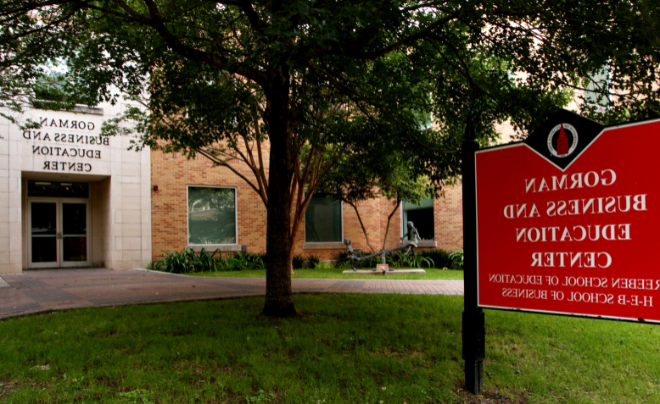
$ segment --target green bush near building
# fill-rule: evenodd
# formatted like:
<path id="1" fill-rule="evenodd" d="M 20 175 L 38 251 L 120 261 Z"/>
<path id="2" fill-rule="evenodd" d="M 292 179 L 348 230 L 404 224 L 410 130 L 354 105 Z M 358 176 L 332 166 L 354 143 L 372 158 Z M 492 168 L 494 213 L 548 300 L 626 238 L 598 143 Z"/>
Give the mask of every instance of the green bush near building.
<path id="1" fill-rule="evenodd" d="M 388 254 L 386 258 L 389 265 L 396 268 L 442 268 L 462 270 L 462 259 L 460 262 L 456 260 L 450 259 L 450 253 L 441 249 L 417 250 L 414 256 L 410 254 L 406 256 L 401 250 L 392 254 Z M 371 268 L 375 268 L 380 261 L 380 257 L 376 256 L 359 262 L 355 267 L 360 269 Z M 343 263 L 348 263 L 348 254 L 345 252 L 338 252 L 333 258 L 337 266 L 346 267 Z M 364 252 L 360 255 L 371 255 L 368 253 Z"/>
<path id="2" fill-rule="evenodd" d="M 267 258 L 265 254 L 260 255 L 249 253 L 237 253 L 228 255 L 223 257 L 219 251 L 209 252 L 202 248 L 198 254 L 189 248 L 180 252 L 173 251 L 164 253 L 161 260 L 151 262 L 147 269 L 180 274 L 187 274 L 207 272 L 232 271 L 255 270 L 266 268 Z"/>
<path id="3" fill-rule="evenodd" d="M 267 265 L 267 254 L 240 253 L 230 254 L 223 257 L 219 250 L 212 252 L 203 249 L 198 253 L 190 249 L 179 251 L 164 252 L 161 260 L 151 262 L 147 269 L 182 274 L 193 274 L 219 272 L 255 270 L 264 270 Z M 450 258 L 450 254 L 443 250 L 437 249 L 433 250 L 424 250 L 414 255 L 407 256 L 400 252 L 387 256 L 387 263 L 394 268 L 437 268 L 462 269 L 462 252 L 459 266 L 459 260 Z M 297 255 L 292 258 L 292 266 L 294 270 L 307 268 L 311 269 L 318 268 L 320 261 L 320 257 L 316 255 L 309 255 L 305 257 Z M 340 252 L 334 255 L 333 263 L 336 268 L 349 269 L 350 265 L 346 252 Z M 375 268 L 380 261 L 380 257 L 376 256 L 359 262 L 356 267 L 362 269 Z"/>

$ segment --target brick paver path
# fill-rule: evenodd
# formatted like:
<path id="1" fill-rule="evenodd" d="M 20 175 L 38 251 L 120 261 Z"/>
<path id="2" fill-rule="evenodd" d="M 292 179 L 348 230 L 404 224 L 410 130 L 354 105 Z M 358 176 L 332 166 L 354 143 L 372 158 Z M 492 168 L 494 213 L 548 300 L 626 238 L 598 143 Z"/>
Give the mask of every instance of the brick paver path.
<path id="1" fill-rule="evenodd" d="M 21 274 L 0 276 L 0 319 L 20 315 L 56 310 L 62 310 L 75 308 L 148 303 L 216 299 L 261 295 L 265 295 L 265 279 L 235 278 L 203 278 L 141 270 L 117 271 L 102 269 L 72 270 L 28 271 Z M 463 295 L 463 281 L 386 280 L 378 279 L 335 280 L 331 279 L 294 279 L 292 283 L 294 293 L 366 293 L 439 294 Z"/>

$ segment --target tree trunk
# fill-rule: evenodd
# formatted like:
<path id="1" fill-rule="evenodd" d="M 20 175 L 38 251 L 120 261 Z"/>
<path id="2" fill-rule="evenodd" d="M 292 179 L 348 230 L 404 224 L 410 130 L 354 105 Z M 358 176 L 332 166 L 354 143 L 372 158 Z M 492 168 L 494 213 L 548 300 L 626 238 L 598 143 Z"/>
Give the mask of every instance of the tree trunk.
<path id="1" fill-rule="evenodd" d="M 367 231 L 365 227 L 361 218 L 361 216 L 355 204 L 348 202 L 347 202 L 354 210 L 355 211 L 360 224 L 364 235 L 366 240 L 366 242 L 372 253 L 376 252 L 374 248 L 372 246 L 369 239 Z M 388 225 L 389 227 L 389 222 Z"/>
<path id="2" fill-rule="evenodd" d="M 386 243 L 389 231 L 389 228 L 391 219 L 398 209 L 402 200 L 398 196 L 397 198 L 397 202 L 394 209 L 388 217 L 386 230 L 381 251 L 386 249 Z"/>
<path id="3" fill-rule="evenodd" d="M 264 308 L 262 314 L 271 317 L 284 317 L 296 315 L 292 297 L 290 266 L 290 238 L 291 215 L 290 208 L 291 176 L 293 171 L 292 126 L 289 108 L 289 92 L 288 79 L 279 76 L 276 84 L 267 93 L 268 104 L 266 111 L 266 116 L 270 129 L 270 139 L 271 143 L 267 217 L 267 247 L 268 265 L 266 275 L 266 296 Z"/>

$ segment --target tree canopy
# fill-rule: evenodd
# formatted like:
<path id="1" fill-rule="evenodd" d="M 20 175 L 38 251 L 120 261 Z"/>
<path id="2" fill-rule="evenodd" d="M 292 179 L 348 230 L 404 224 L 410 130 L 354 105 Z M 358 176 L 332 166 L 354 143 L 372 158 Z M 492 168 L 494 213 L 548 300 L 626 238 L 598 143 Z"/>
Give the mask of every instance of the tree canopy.
<path id="1" fill-rule="evenodd" d="M 96 100 L 117 100 L 116 89 L 134 99 L 147 99 L 148 113 L 129 109 L 128 116 L 137 121 L 143 144 L 156 147 L 162 141 L 191 155 L 218 144 L 232 144 L 269 141 L 269 168 L 267 182 L 262 183 L 267 209 L 267 292 L 264 315 L 287 315 L 296 313 L 291 298 L 289 267 L 291 208 L 300 165 L 311 148 L 322 151 L 319 159 L 329 156 L 326 152 L 364 156 L 397 151 L 415 155 L 407 166 L 413 179 L 423 175 L 439 187 L 444 179 L 459 174 L 461 137 L 467 120 L 471 120 L 480 139 L 496 136 L 494 124 L 508 119 L 523 132 L 534 128 L 553 110 L 568 102 L 571 90 L 580 90 L 605 67 L 608 79 L 591 86 L 608 106 L 600 120 L 611 121 L 658 116 L 658 73 L 660 4 L 654 0 L 574 0 L 512 1 L 432 0 L 428 1 L 352 0 L 0 0 L 0 101 L 17 109 L 34 94 L 29 92 L 49 60 L 64 60 L 69 65 L 68 76 L 74 90 Z M 432 117 L 433 125 L 420 125 L 420 117 Z"/>

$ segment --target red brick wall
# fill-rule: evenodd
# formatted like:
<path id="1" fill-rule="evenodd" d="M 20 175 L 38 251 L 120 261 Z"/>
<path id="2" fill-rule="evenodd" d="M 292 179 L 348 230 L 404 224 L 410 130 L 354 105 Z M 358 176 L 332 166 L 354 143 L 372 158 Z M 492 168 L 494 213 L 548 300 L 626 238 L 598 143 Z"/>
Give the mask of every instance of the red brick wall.
<path id="1" fill-rule="evenodd" d="M 266 209 L 258 194 L 242 179 L 227 168 L 213 166 L 211 162 L 200 156 L 194 160 L 188 160 L 179 154 L 163 153 L 159 151 L 151 151 L 152 200 L 152 259 L 157 259 L 166 251 L 180 251 L 187 246 L 187 185 L 198 185 L 235 187 L 237 192 L 238 244 L 245 244 L 249 252 L 264 252 L 266 248 L 265 236 L 266 222 Z M 245 166 L 236 165 L 240 173 L 250 178 L 253 178 L 250 170 Z M 158 186 L 158 191 L 153 191 L 153 186 Z"/>
<path id="2" fill-rule="evenodd" d="M 392 199 L 382 198 L 380 200 L 380 216 L 381 220 L 380 227 L 380 239 L 378 245 L 378 247 L 374 246 L 377 250 L 383 249 L 383 242 L 385 239 L 385 249 L 390 249 L 398 246 L 402 234 L 401 231 L 401 205 L 397 208 L 396 212 L 392 215 L 389 226 L 389 232 L 386 234 L 388 218 L 396 206 L 396 201 Z"/>
<path id="3" fill-rule="evenodd" d="M 463 249 L 463 233 L 462 210 L 462 195 L 461 186 L 460 184 L 455 187 L 447 187 L 444 191 L 444 197 L 434 200 L 434 232 L 437 243 L 437 248 L 445 250 L 449 252 L 458 249 Z"/>
<path id="4" fill-rule="evenodd" d="M 213 167 L 210 161 L 200 156 L 194 160 L 189 160 L 177 153 L 165 154 L 159 151 L 151 151 L 152 200 L 152 259 L 159 259 L 165 251 L 181 251 L 187 244 L 187 185 L 236 187 L 237 191 L 238 243 L 247 245 L 247 252 L 261 253 L 266 251 L 266 209 L 260 197 L 245 181 L 225 167 Z M 462 248 L 461 186 L 454 188 L 446 188 L 445 197 L 434 201 L 435 236 L 439 247 L 448 251 Z M 378 251 L 382 246 L 388 216 L 394 207 L 394 201 L 382 198 L 377 200 L 366 201 L 357 205 L 372 246 Z M 354 209 L 350 205 L 343 203 L 343 237 L 351 238 L 353 247 L 370 252 Z M 332 259 L 337 252 L 345 249 L 303 249 L 304 237 L 304 221 L 294 237 L 293 255 L 319 255 L 323 261 Z M 401 234 L 401 212 L 400 207 L 392 217 L 386 247 L 392 248 L 398 245 Z M 249 178 L 254 177 L 246 165 L 238 164 L 233 166 L 242 174 Z M 153 191 L 153 186 L 158 186 L 158 191 Z M 269 153 L 263 153 L 266 160 Z"/>
<path id="5" fill-rule="evenodd" d="M 371 251 L 366 242 L 365 236 L 353 207 L 348 204 L 342 203 L 343 223 L 343 238 L 349 238 L 354 249 L 361 249 L 365 253 Z M 358 210 L 368 234 L 371 245 L 377 250 L 380 248 L 380 227 L 379 218 L 380 214 L 379 210 L 380 202 L 377 200 L 363 202 L 357 205 Z M 318 256 L 323 260 L 329 260 L 333 259 L 336 253 L 342 251 L 346 251 L 344 247 L 329 250 L 327 249 L 317 249 L 309 248 L 303 249 L 304 237 L 304 223 L 303 222 L 295 236 L 295 240 L 293 254 L 305 256 L 312 255 Z"/>

